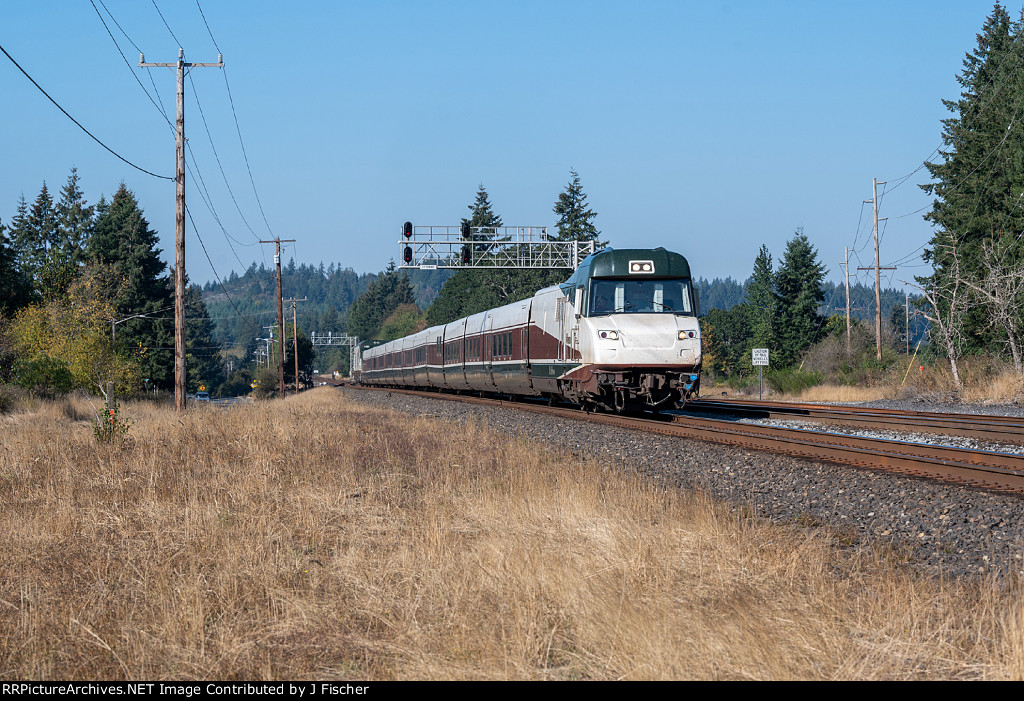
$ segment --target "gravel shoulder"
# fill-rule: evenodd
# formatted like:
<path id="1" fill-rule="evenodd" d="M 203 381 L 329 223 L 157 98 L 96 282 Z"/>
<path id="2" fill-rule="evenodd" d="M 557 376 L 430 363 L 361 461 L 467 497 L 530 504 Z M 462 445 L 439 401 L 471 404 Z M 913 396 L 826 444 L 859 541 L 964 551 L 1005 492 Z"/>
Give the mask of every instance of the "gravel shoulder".
<path id="1" fill-rule="evenodd" d="M 677 488 L 696 489 L 777 523 L 806 527 L 824 527 L 843 536 L 838 540 L 850 546 L 877 545 L 895 550 L 911 567 L 948 577 L 1024 574 L 1024 499 L 868 470 L 701 442 L 681 440 L 572 420 L 520 412 L 512 408 L 479 406 L 441 399 L 429 399 L 382 391 L 343 390 L 349 398 L 362 403 L 421 416 L 457 422 L 484 422 L 492 429 L 510 436 L 523 436 L 570 452 L 632 468 L 652 479 Z M 932 411 L 1024 416 L 1021 407 L 981 407 L 886 401 L 854 405 Z"/>

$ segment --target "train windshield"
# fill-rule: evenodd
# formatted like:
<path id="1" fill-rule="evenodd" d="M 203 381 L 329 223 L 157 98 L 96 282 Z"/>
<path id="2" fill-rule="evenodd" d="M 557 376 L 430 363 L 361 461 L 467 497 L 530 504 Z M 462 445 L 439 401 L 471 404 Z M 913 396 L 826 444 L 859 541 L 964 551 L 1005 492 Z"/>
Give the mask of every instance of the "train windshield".
<path id="1" fill-rule="evenodd" d="M 591 281 L 589 317 L 617 313 L 654 313 L 693 314 L 689 282 L 685 279 L 665 280 L 615 280 L 595 279 Z"/>

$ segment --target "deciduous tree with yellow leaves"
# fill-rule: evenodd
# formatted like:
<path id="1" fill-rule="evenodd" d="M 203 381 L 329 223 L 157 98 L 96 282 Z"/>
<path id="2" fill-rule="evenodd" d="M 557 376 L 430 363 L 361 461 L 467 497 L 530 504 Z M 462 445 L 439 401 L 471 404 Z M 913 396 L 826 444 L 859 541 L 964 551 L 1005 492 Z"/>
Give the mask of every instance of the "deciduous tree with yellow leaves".
<path id="1" fill-rule="evenodd" d="M 119 391 L 133 390 L 139 386 L 139 361 L 146 349 L 121 347 L 112 337 L 111 324 L 117 315 L 101 270 L 94 270 L 93 274 L 85 275 L 72 284 L 65 296 L 29 306 L 19 311 L 10 326 L 9 332 L 17 357 L 14 373 L 15 381 L 30 388 L 36 386 L 64 389 L 79 387 L 106 395 L 106 382 L 113 382 Z"/>

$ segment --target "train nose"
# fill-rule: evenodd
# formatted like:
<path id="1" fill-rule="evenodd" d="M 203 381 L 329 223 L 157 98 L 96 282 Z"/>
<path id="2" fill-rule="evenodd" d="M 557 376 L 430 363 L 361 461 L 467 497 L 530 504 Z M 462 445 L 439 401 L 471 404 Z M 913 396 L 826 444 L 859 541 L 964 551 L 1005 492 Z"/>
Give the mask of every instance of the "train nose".
<path id="1" fill-rule="evenodd" d="M 674 348 L 677 341 L 677 332 L 673 325 L 667 329 L 663 319 L 652 320 L 646 319 L 625 319 L 619 318 L 618 328 L 623 348 L 642 349 L 669 349 Z"/>
<path id="2" fill-rule="evenodd" d="M 660 333 L 648 332 L 635 332 L 622 334 L 623 345 L 625 348 L 662 349 L 669 349 L 674 347 L 676 340 L 673 335 L 666 334 L 664 330 Z"/>

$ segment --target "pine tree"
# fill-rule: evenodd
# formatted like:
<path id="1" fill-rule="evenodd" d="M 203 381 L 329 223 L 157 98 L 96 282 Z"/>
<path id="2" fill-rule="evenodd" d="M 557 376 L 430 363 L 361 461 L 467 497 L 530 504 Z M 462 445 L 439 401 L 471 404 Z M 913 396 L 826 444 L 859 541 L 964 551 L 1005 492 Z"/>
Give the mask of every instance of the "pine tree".
<path id="1" fill-rule="evenodd" d="M 25 277 L 18 268 L 15 252 L 8 239 L 5 226 L 0 222 L 0 318 L 11 316 L 19 309 L 27 304 L 31 298 L 31 289 Z"/>
<path id="2" fill-rule="evenodd" d="M 76 167 L 72 169 L 68 179 L 55 206 L 56 228 L 54 243 L 49 249 L 40 273 L 40 290 L 45 299 L 63 295 L 74 280 L 86 258 L 86 245 L 92 230 L 94 208 L 88 205 L 78 184 L 79 180 Z"/>
<path id="3" fill-rule="evenodd" d="M 775 288 L 776 319 L 775 330 L 779 366 L 785 366 L 796 360 L 800 353 L 816 341 L 821 330 L 824 319 L 817 311 L 824 300 L 822 285 L 826 271 L 824 265 L 818 261 L 816 252 L 800 227 L 788 243 L 779 268 L 774 278 Z"/>
<path id="4" fill-rule="evenodd" d="M 570 274 L 563 270 L 503 269 L 489 269 L 461 270 L 447 279 L 426 313 L 427 323 L 431 325 L 444 324 L 466 316 L 533 296 L 540 289 L 562 281 Z M 485 189 L 480 185 L 474 203 L 468 206 L 472 213 L 471 218 L 461 220 L 473 227 L 497 228 L 503 225 L 500 217 L 494 212 Z M 474 256 L 486 256 L 488 250 L 501 245 L 499 242 L 473 244 L 475 251 Z"/>
<path id="5" fill-rule="evenodd" d="M 752 276 L 747 289 L 747 298 L 746 305 L 751 327 L 751 348 L 767 348 L 777 353 L 779 348 L 776 336 L 777 324 L 777 299 L 772 257 L 766 245 L 762 245 L 755 260 Z"/>
<path id="6" fill-rule="evenodd" d="M 570 170 L 571 180 L 556 201 L 553 210 L 558 217 L 555 226 L 557 230 L 557 239 L 561 241 L 592 241 L 595 246 L 595 251 L 606 247 L 608 243 L 599 240 L 600 233 L 592 221 L 598 214 L 589 208 L 586 195 L 583 191 L 578 173 L 574 170 Z"/>
<path id="7" fill-rule="evenodd" d="M 478 235 L 484 237 L 493 236 L 497 233 L 494 229 L 501 227 L 503 223 L 500 216 L 495 213 L 489 199 L 487 191 L 481 182 L 473 204 L 467 206 L 472 215 L 468 218 L 463 218 L 461 222 L 472 227 L 482 227 L 486 229 Z"/>
<path id="8" fill-rule="evenodd" d="M 225 378 L 221 355 L 214 337 L 214 326 L 202 297 L 201 288 L 196 285 L 189 285 L 186 291 L 185 300 L 186 323 L 185 327 L 186 339 L 186 361 L 187 387 L 189 392 L 196 392 L 200 386 L 205 386 L 207 391 L 211 391 L 222 384 Z"/>
<path id="9" fill-rule="evenodd" d="M 143 356 L 141 364 L 143 375 L 160 388 L 172 388 L 173 382 L 173 282 L 164 272 L 167 266 L 160 260 L 157 235 L 150 228 L 132 192 L 123 183 L 107 206 L 96 207 L 103 212 L 97 217 L 87 248 L 88 265 L 103 268 L 116 284 L 110 300 L 119 317 L 145 315 L 123 322 L 117 332 Z"/>
<path id="10" fill-rule="evenodd" d="M 32 237 L 28 222 L 28 206 L 23 193 L 19 198 L 15 214 L 11 221 L 10 228 L 10 237 L 11 247 L 17 269 L 31 281 L 32 258 L 31 253 L 32 246 L 31 241 Z"/>
<path id="11" fill-rule="evenodd" d="M 364 340 L 376 338 L 381 325 L 401 304 L 414 304 L 414 295 L 406 273 L 398 274 L 394 262 L 391 260 L 388 267 L 349 308 L 347 327 L 349 334 Z"/>
<path id="12" fill-rule="evenodd" d="M 77 265 L 85 262 L 87 244 L 92 231 L 95 208 L 87 205 L 84 195 L 79 186 L 79 178 L 76 168 L 72 168 L 55 208 L 57 219 L 57 247 L 62 250 L 65 258 Z"/>
<path id="13" fill-rule="evenodd" d="M 40 275 L 45 265 L 49 251 L 57 242 L 57 220 L 52 197 L 44 181 L 39 194 L 30 208 L 26 203 L 24 196 L 20 198 L 16 214 L 12 221 L 12 238 L 18 261 L 18 266 L 31 281 L 34 289 L 38 290 L 40 286 Z"/>
<path id="14" fill-rule="evenodd" d="M 1024 19 L 1012 23 L 1006 9 L 997 3 L 978 35 L 976 48 L 965 56 L 962 72 L 956 77 L 963 90 L 958 100 L 942 100 L 953 116 L 943 121 L 941 161 L 926 164 L 933 181 L 921 187 L 935 197 L 931 210 L 924 216 L 936 230 L 923 257 L 934 266 L 933 275 L 917 279 L 939 306 L 934 312 L 945 317 L 952 333 L 965 335 L 968 350 L 990 347 L 1001 340 L 1005 332 L 990 322 L 985 305 L 967 304 L 954 318 L 947 316 L 952 295 L 946 292 L 958 288 L 958 281 L 952 280 L 954 273 L 974 282 L 985 277 L 984 248 L 1000 251 L 1001 264 L 1013 269 L 1024 264 L 1024 246 L 1014 242 L 1019 231 L 1024 230 L 1024 208 L 1020 208 L 1020 194 L 1024 188 L 1024 130 L 1019 129 L 1019 107 L 1024 91 L 1024 74 L 1017 69 L 1024 57 Z"/>

